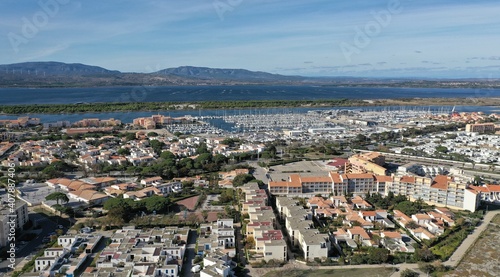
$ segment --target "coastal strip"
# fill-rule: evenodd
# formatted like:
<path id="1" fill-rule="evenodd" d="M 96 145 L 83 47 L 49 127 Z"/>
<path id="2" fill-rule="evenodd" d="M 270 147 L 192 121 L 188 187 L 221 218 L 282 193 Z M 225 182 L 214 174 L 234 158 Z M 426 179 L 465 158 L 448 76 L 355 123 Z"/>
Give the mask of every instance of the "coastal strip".
<path id="1" fill-rule="evenodd" d="M 230 109 L 265 108 L 328 107 L 391 106 L 458 106 L 466 104 L 470 106 L 500 106 L 500 98 L 398 98 L 394 99 L 373 99 L 369 100 L 355 99 L 335 99 L 313 100 L 262 100 L 240 101 L 207 101 L 175 102 L 140 102 L 86 103 L 64 104 L 10 105 L 4 105 L 0 106 L 0 114 L 28 114 L 32 113 L 41 114 L 101 112 L 158 111 L 211 109 Z"/>

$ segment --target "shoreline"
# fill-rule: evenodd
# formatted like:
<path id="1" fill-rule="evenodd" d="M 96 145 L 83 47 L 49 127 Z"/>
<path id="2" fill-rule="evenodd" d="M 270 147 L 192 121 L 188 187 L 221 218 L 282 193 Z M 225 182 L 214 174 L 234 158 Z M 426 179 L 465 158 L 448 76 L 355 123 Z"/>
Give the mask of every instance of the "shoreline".
<path id="1" fill-rule="evenodd" d="M 64 104 L 39 104 L 17 105 L 0 105 L 0 115 L 44 114 L 74 114 L 95 113 L 118 112 L 157 112 L 180 111 L 209 110 L 240 109 L 290 108 L 305 108 L 368 107 L 391 106 L 414 106 L 418 107 L 433 106 L 476 106 L 499 107 L 498 111 L 500 111 L 500 98 L 496 97 L 482 98 L 440 98 L 403 98 L 381 99 L 335 99 L 313 100 L 237 100 L 215 101 L 160 102 L 106 102 L 86 103 Z"/>

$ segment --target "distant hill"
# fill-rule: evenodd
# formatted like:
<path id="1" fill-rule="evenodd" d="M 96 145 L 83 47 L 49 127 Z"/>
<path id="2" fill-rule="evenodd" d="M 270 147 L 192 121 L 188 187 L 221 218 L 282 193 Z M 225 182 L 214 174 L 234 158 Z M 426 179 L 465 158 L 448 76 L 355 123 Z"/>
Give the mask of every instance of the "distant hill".
<path id="1" fill-rule="evenodd" d="M 0 87 L 91 87 L 114 86 L 144 86 L 193 85 L 280 85 L 349 86 L 376 87 L 400 87 L 473 88 L 500 88 L 500 81 L 492 81 L 484 79 L 434 80 L 408 79 L 392 79 L 345 77 L 314 77 L 288 76 L 257 71 L 251 71 L 243 69 L 224 69 L 188 66 L 164 69 L 153 73 L 126 73 L 115 70 L 111 70 L 100 67 L 76 63 L 71 64 L 49 61 L 51 62 L 29 62 L 4 65 L 0 65 Z"/>
<path id="2" fill-rule="evenodd" d="M 213 80 L 215 79 L 222 80 L 245 81 L 257 81 L 261 82 L 266 81 L 300 81 L 305 79 L 304 77 L 296 76 L 287 76 L 258 71 L 251 71 L 243 69 L 223 69 L 202 67 L 186 66 L 165 69 L 157 72 L 159 74 L 175 75 L 176 76 L 182 77 Z"/>
<path id="3" fill-rule="evenodd" d="M 24 75 L 22 74 L 30 75 L 32 74 L 36 76 L 38 74 L 47 76 L 48 75 L 71 76 L 79 75 L 82 76 L 90 75 L 109 74 L 120 74 L 120 71 L 113 70 L 109 70 L 101 67 L 95 66 L 86 65 L 78 63 L 69 64 L 58 62 L 24 62 L 26 63 L 21 63 L 5 65 L 0 65 L 0 74 L 13 74 L 13 75 L 17 74 Z"/>

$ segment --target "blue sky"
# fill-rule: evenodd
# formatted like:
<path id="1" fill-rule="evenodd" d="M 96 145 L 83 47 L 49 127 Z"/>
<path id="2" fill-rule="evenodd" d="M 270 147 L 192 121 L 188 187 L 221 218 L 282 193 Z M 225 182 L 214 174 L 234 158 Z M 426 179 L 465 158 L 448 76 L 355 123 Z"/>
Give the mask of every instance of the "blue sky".
<path id="1" fill-rule="evenodd" d="M 500 74 L 500 4 L 497 0 L 455 1 L 445 0 L 270 0 L 119 0 L 86 0 L 1 0 L 0 8 L 0 65 L 28 61 L 45 61 L 78 62 L 126 72 L 151 72 L 166 68 L 186 65 L 225 68 L 242 68 L 289 75 L 381 77 L 468 77 L 497 79 Z M 44 7 L 39 3 L 50 3 Z"/>

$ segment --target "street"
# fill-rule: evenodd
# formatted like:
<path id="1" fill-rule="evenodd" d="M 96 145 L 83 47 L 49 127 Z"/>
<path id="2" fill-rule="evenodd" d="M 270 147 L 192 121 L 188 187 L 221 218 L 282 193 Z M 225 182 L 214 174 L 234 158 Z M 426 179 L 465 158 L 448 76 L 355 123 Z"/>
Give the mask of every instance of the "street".
<path id="1" fill-rule="evenodd" d="M 192 264 L 193 260 L 196 255 L 197 249 L 195 249 L 197 238 L 198 240 L 198 235 L 196 230 L 190 230 L 189 233 L 186 249 L 184 256 L 185 258 L 184 257 L 185 262 L 183 263 L 182 270 L 182 275 L 180 276 L 190 277 L 195 276 L 195 274 L 191 272 Z"/>
<path id="2" fill-rule="evenodd" d="M 35 213 L 30 213 L 30 219 L 35 223 L 33 224 L 38 224 L 41 228 L 37 237 L 29 242 L 23 246 L 17 246 L 21 248 L 16 252 L 16 259 L 15 263 L 17 267 L 20 263 L 28 257 L 29 258 L 37 253 L 39 247 L 45 243 L 42 243 L 43 238 L 47 236 L 56 230 L 58 224 L 57 223 L 42 215 Z M 10 264 L 8 260 L 5 260 L 0 263 L 1 272 L 6 272 L 5 269 L 9 270 L 8 265 Z M 67 228 L 67 226 L 64 227 Z"/>

